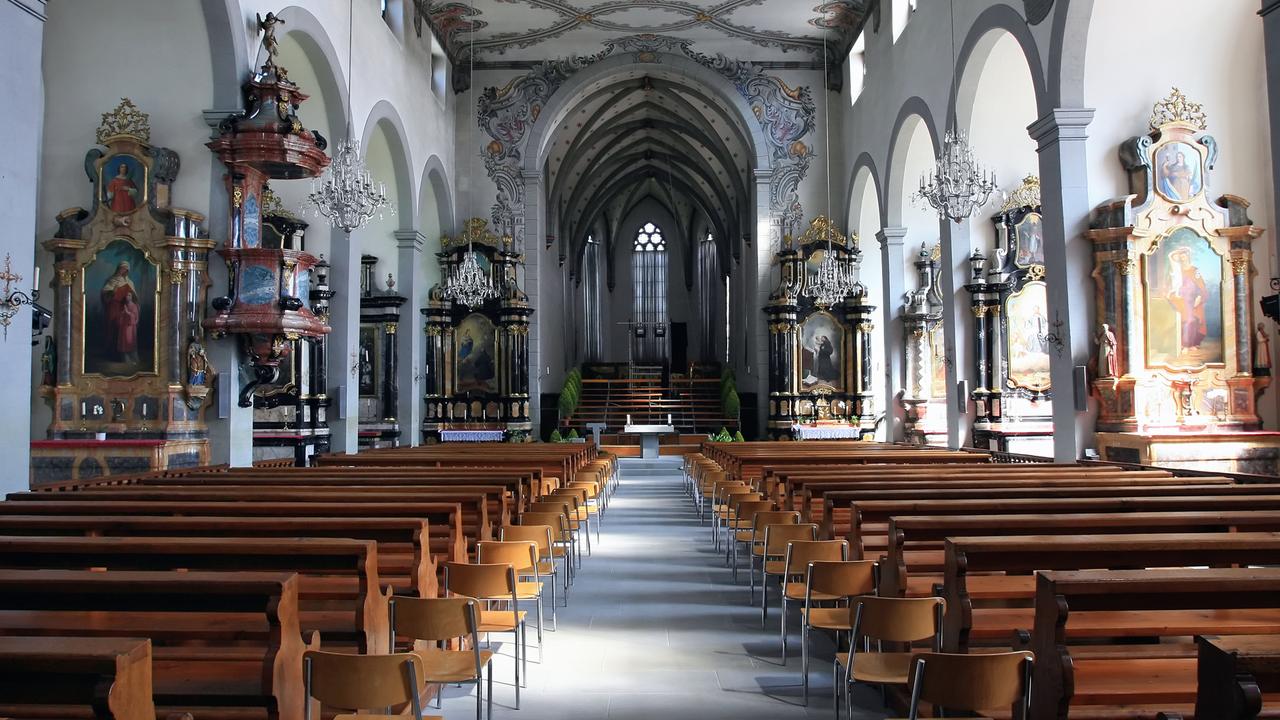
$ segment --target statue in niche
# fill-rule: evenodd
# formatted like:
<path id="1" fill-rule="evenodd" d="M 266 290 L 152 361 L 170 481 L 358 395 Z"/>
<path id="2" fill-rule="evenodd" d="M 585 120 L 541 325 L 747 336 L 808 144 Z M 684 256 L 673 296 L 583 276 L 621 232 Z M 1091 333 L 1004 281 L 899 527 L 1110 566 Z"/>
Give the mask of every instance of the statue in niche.
<path id="1" fill-rule="evenodd" d="M 1264 324 L 1260 322 L 1256 327 L 1253 364 L 1253 371 L 1255 375 L 1267 376 L 1271 375 L 1272 360 L 1270 339 Z"/>
<path id="2" fill-rule="evenodd" d="M 57 354 L 55 340 L 50 334 L 45 337 L 44 349 L 41 355 L 41 386 L 54 386 L 56 383 L 56 374 Z"/>
<path id="3" fill-rule="evenodd" d="M 205 386 L 209 383 L 210 366 L 205 349 L 198 339 L 193 338 L 189 344 L 187 351 L 187 373 L 189 386 Z"/>
<path id="4" fill-rule="evenodd" d="M 1099 378 L 1114 378 L 1118 376 L 1117 346 L 1118 342 L 1116 337 L 1109 324 L 1103 323 L 1096 339 L 1099 347 L 1097 361 L 1097 373 Z"/>

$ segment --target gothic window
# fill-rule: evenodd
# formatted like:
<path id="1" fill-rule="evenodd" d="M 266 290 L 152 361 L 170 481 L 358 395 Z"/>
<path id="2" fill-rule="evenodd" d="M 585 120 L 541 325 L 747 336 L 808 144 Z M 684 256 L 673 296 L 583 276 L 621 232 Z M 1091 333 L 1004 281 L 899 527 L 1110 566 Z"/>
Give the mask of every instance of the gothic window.
<path id="1" fill-rule="evenodd" d="M 635 325 L 633 358 L 640 361 L 661 361 L 667 359 L 667 346 L 666 335 L 668 320 L 667 297 L 667 257 L 665 240 L 661 229 L 649 221 L 638 230 L 633 246 L 632 264 L 634 284 L 633 321 Z"/>
<path id="2" fill-rule="evenodd" d="M 645 224 L 638 233 L 633 250 L 639 252 L 648 252 L 663 251 L 667 248 L 660 228 L 650 222 Z"/>

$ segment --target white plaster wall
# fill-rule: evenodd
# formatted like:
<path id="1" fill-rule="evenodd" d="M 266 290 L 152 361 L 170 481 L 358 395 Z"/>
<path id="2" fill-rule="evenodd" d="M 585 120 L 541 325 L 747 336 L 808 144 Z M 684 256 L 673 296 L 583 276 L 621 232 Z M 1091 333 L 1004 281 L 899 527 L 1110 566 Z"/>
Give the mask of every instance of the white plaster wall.
<path id="1" fill-rule="evenodd" d="M 367 165 L 375 181 L 384 183 L 390 203 L 389 208 L 375 215 L 365 227 L 358 231 L 360 252 L 378 257 L 379 261 L 375 270 L 375 291 L 387 290 L 387 274 L 399 278 L 399 259 L 395 231 L 399 229 L 403 219 L 401 215 L 404 211 L 399 208 L 400 186 L 394 168 L 391 148 L 383 125 L 379 124 L 374 130 L 367 145 L 364 149 Z"/>
<path id="2" fill-rule="evenodd" d="M 882 271 L 882 259 L 876 235 L 881 229 L 878 201 L 874 184 L 871 180 L 869 171 L 864 171 L 860 173 L 861 193 L 856 190 L 853 200 L 850 230 L 859 234 L 863 260 L 859 272 L 859 280 L 867 287 L 868 303 L 877 306 L 872 316 L 874 325 L 872 336 L 872 365 L 873 391 L 876 413 L 885 412 L 886 406 L 885 383 L 880 380 L 885 374 L 884 335 L 889 312 L 896 312 L 896 308 L 888 307 L 884 293 Z M 883 440 L 884 430 L 883 424 L 878 436 Z"/>
<path id="3" fill-rule="evenodd" d="M 1191 0 L 1162 0 L 1160 13 L 1147 12 L 1143 3 L 1096 2 L 1091 20 L 1085 69 L 1085 103 L 1098 111 L 1089 129 L 1089 192 L 1091 203 L 1097 204 L 1128 193 L 1127 180 L 1116 155 L 1121 142 L 1147 131 L 1153 104 L 1167 96 L 1171 86 L 1178 86 L 1192 101 L 1203 103 L 1211 133 L 1218 140 L 1221 151 L 1216 168 L 1208 178 L 1211 197 L 1229 193 L 1246 198 L 1251 204 L 1249 213 L 1254 223 L 1269 230 L 1255 245 L 1255 299 L 1270 293 L 1268 280 L 1278 274 L 1275 253 L 1276 212 L 1273 199 L 1262 30 L 1257 3 L 1251 0 L 1218 0 L 1210 17 L 1203 14 L 1204 6 Z M 1196 18 L 1194 51 L 1160 52 L 1163 44 L 1150 45 L 1150 56 L 1134 54 L 1139 45 L 1133 33 L 1139 30 L 1142 38 L 1172 38 L 1186 36 L 1188 18 Z M 1268 429 L 1275 429 L 1280 410 L 1280 392 L 1270 388 L 1258 403 Z M 1265 323 L 1276 347 L 1274 323 Z"/>

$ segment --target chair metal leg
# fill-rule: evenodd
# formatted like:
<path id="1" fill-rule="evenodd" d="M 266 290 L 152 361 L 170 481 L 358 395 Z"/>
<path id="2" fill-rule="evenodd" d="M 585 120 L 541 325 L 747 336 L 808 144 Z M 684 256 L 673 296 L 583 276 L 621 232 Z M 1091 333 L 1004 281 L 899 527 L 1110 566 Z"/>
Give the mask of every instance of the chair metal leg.
<path id="1" fill-rule="evenodd" d="M 493 714 L 493 671 L 492 662 L 490 662 L 486 673 L 487 677 L 486 683 L 487 685 L 487 706 L 488 720 L 492 720 Z"/>
<path id="2" fill-rule="evenodd" d="M 514 659 L 513 667 L 514 669 L 514 677 L 515 703 L 516 709 L 520 710 L 520 697 L 521 677 L 520 660 L 521 654 L 518 629 L 518 625 L 513 631 Z"/>
<path id="3" fill-rule="evenodd" d="M 476 720 L 483 720 L 483 689 L 482 676 L 476 678 L 475 684 L 476 686 Z"/>
<path id="4" fill-rule="evenodd" d="M 749 555 L 749 590 L 750 596 L 749 605 L 754 604 L 755 582 L 755 562 L 754 547 Z"/>
<path id="5" fill-rule="evenodd" d="M 520 644 L 524 646 L 521 656 L 522 667 L 521 670 L 521 679 L 522 683 L 527 683 L 527 677 L 528 669 L 527 665 L 528 659 L 527 628 L 527 624 L 523 622 L 520 625 Z"/>
<path id="6" fill-rule="evenodd" d="M 544 619 L 543 606 L 543 601 L 540 594 L 536 600 L 538 619 L 538 624 L 536 631 L 539 647 L 538 662 L 542 664 L 543 658 L 543 649 L 544 645 L 543 636 L 543 623 Z"/>
<path id="7" fill-rule="evenodd" d="M 782 651 L 781 657 L 784 667 L 787 662 L 787 639 L 787 616 L 788 602 L 785 593 L 785 584 L 784 584 L 780 601 L 780 631 Z"/>
<path id="8" fill-rule="evenodd" d="M 809 684 L 809 658 L 808 651 L 809 629 L 807 618 L 802 618 L 801 631 L 802 651 L 802 704 L 808 706 Z"/>
<path id="9" fill-rule="evenodd" d="M 762 630 L 766 628 L 767 614 L 768 578 L 767 574 L 762 573 L 761 594 L 761 626 Z"/>

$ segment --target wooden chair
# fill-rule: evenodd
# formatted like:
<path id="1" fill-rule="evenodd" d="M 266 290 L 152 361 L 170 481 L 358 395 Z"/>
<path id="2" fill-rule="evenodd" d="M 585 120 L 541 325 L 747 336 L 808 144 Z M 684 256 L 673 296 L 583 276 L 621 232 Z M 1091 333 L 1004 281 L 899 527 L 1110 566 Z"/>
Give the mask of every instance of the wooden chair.
<path id="1" fill-rule="evenodd" d="M 795 541 L 816 541 L 818 532 L 817 524 L 783 524 L 766 526 L 764 537 L 764 547 L 762 559 L 761 587 L 762 591 L 761 606 L 761 628 L 766 627 L 767 611 L 768 583 L 771 576 L 782 578 L 785 574 L 785 561 L 789 545 Z"/>
<path id="2" fill-rule="evenodd" d="M 532 542 L 536 545 L 538 562 L 536 568 L 538 576 L 546 576 L 551 578 L 551 616 L 553 630 L 557 628 L 556 597 L 558 584 L 565 595 L 562 604 L 567 607 L 568 575 L 567 569 L 556 563 L 557 558 L 565 561 L 565 556 L 556 554 L 556 548 L 552 527 L 548 525 L 504 525 L 499 530 L 499 541 L 513 541 Z M 531 572 L 525 573 L 525 569 L 517 569 L 518 577 L 529 577 L 535 574 Z"/>
<path id="3" fill-rule="evenodd" d="M 564 523 L 570 543 L 571 555 L 575 569 L 581 565 L 581 538 L 586 522 L 577 518 L 576 501 L 570 498 L 545 496 L 541 500 L 531 503 L 526 513 L 557 513 L 564 517 Z"/>
<path id="4" fill-rule="evenodd" d="M 531 512 L 522 513 L 519 519 L 520 526 L 546 526 L 551 528 L 552 534 L 552 556 L 561 560 L 565 575 L 564 580 L 565 596 L 564 601 L 567 605 L 568 589 L 575 577 L 575 569 L 573 559 L 573 541 L 568 519 L 560 512 Z"/>
<path id="5" fill-rule="evenodd" d="M 754 595 L 757 560 L 764 558 L 765 540 L 765 529 L 772 525 L 798 525 L 801 517 L 797 511 L 786 511 L 772 510 L 764 512 L 759 512 L 754 516 L 748 542 L 749 546 L 749 562 L 750 604 L 754 605 Z"/>
<path id="6" fill-rule="evenodd" d="M 477 720 L 481 720 L 485 694 L 480 683 L 488 672 L 488 715 L 492 719 L 492 651 L 480 649 L 479 636 L 479 602 L 470 598 L 426 598 L 394 597 L 389 600 L 390 630 L 390 647 L 395 650 L 397 635 L 416 641 L 434 642 L 436 646 L 412 651 L 421 658 L 426 682 L 448 684 L 475 683 Z M 437 708 L 441 707 L 442 692 L 436 692 Z M 453 647 L 468 649 L 450 649 L 449 642 L 464 640 Z"/>
<path id="7" fill-rule="evenodd" d="M 543 592 L 544 587 L 539 570 L 539 557 L 536 541 L 481 541 L 478 545 L 477 561 L 481 564 L 505 564 L 511 566 L 516 573 L 517 581 L 516 591 L 517 601 L 535 601 L 538 625 L 536 629 L 539 651 L 538 661 L 542 662 L 544 619 Z M 520 581 L 520 577 L 534 577 L 532 582 Z M 551 602 L 554 608 L 554 595 Z"/>
<path id="8" fill-rule="evenodd" d="M 883 651 L 882 643 L 912 643 L 923 640 L 931 640 L 934 652 L 939 650 L 942 640 L 942 624 L 946 606 L 945 599 L 938 597 L 912 598 L 860 597 L 853 604 L 851 611 L 853 619 L 848 653 L 837 653 L 833 669 L 835 717 L 839 717 L 840 692 L 843 687 L 847 699 L 850 686 L 854 681 L 878 685 L 907 685 L 910 679 L 913 653 L 906 651 Z M 877 649 L 859 651 L 859 644 L 876 640 Z M 844 681 L 839 680 L 841 667 L 844 671 Z"/>
<path id="9" fill-rule="evenodd" d="M 754 498 L 749 494 L 734 497 L 731 502 L 731 509 L 727 527 L 728 540 L 725 550 L 725 561 L 732 567 L 734 583 L 737 583 L 737 550 L 739 543 L 749 541 L 755 515 L 759 513 L 774 510 L 776 505 L 770 500 Z"/>
<path id="10" fill-rule="evenodd" d="M 803 698 L 807 706 L 809 683 L 809 637 L 811 628 L 835 632 L 837 648 L 842 633 L 851 633 L 853 629 L 849 608 L 856 597 L 877 594 L 878 563 L 874 561 L 824 561 L 809 562 L 806 574 L 803 612 L 801 618 Z M 834 607 L 822 607 L 819 603 L 835 603 Z"/>
<path id="11" fill-rule="evenodd" d="M 849 546 L 845 539 L 837 540 L 802 540 L 789 543 L 785 552 L 781 576 L 781 586 L 780 601 L 781 606 L 780 629 L 780 636 L 782 647 L 782 663 L 786 664 L 788 648 L 787 617 L 788 606 L 790 602 L 803 603 L 807 601 L 807 585 L 801 578 L 807 578 L 809 565 L 815 562 L 828 561 L 841 562 L 849 560 Z"/>
<path id="12" fill-rule="evenodd" d="M 596 517 L 597 539 L 599 534 L 599 520 L 598 511 L 590 504 L 587 490 L 581 487 L 563 487 L 551 493 L 551 498 L 566 498 L 571 500 L 573 504 L 573 518 L 583 523 L 585 528 L 586 546 L 587 556 L 592 552 L 591 537 L 592 518 Z"/>
<path id="13" fill-rule="evenodd" d="M 1021 651 L 992 654 L 963 654 L 919 653 L 912 657 L 912 692 L 909 713 L 910 720 L 918 720 L 921 703 L 926 702 L 949 712 L 953 711 L 998 714 L 1011 709 L 1013 718 L 1029 718 L 1034 654 Z"/>
<path id="14" fill-rule="evenodd" d="M 487 604 L 498 603 L 509 603 L 509 610 L 480 609 L 478 632 L 486 634 L 493 633 L 511 633 L 514 641 L 514 679 L 516 709 L 519 709 L 521 681 L 527 666 L 527 647 L 526 612 L 518 610 L 517 583 L 515 569 L 510 564 L 470 564 L 447 562 L 445 566 L 444 582 L 446 595 L 456 595 L 483 601 Z"/>
<path id="15" fill-rule="evenodd" d="M 722 532 L 734 518 L 734 511 L 737 502 L 763 499 L 761 494 L 745 485 L 724 488 L 712 513 L 712 528 L 715 551 L 719 552 L 720 548 Z"/>
<path id="16" fill-rule="evenodd" d="M 392 707 L 410 705 L 413 715 L 396 715 L 405 720 L 444 720 L 438 716 L 428 718 L 422 715 L 420 697 L 426 686 L 423 660 L 413 652 L 384 655 L 351 655 L 312 650 L 305 653 L 303 659 L 303 671 L 306 703 L 304 713 L 305 720 L 312 720 L 313 699 L 323 705 L 351 711 L 364 710 L 381 710 L 388 716 Z M 354 720 L 359 716 L 353 713 L 336 715 L 338 720 Z"/>

